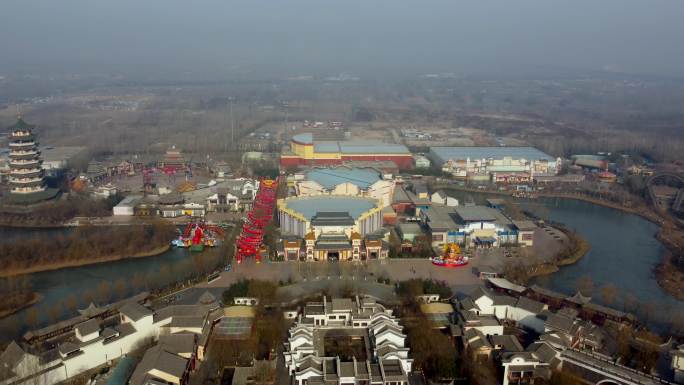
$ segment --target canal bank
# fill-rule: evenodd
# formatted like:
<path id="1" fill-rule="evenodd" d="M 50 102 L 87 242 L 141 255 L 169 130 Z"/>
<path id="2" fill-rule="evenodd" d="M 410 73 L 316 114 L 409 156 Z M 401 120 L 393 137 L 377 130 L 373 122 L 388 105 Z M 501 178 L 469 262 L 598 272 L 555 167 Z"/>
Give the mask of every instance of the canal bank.
<path id="1" fill-rule="evenodd" d="M 668 223 L 652 209 L 644 206 L 630 207 L 601 199 L 591 197 L 581 194 L 570 194 L 542 193 L 537 194 L 542 199 L 558 199 L 579 201 L 637 216 L 660 227 L 654 237 L 665 247 L 658 261 L 652 269 L 654 273 L 656 281 L 666 293 L 680 301 L 684 301 L 684 290 L 681 286 L 681 282 L 684 282 L 684 274 L 671 264 L 670 257 L 678 248 L 676 244 L 668 240 L 663 233 L 663 229 Z M 450 191 L 458 196 L 465 195 L 477 196 L 492 195 L 506 196 L 513 198 L 510 192 L 479 190 L 448 185 L 434 186 L 434 188 Z M 544 266 L 536 276 L 554 273 L 555 269 L 550 266 Z M 681 234 L 682 230 L 676 230 Z"/>
<path id="2" fill-rule="evenodd" d="M 591 247 L 588 241 L 578 235 L 574 234 L 571 242 L 573 242 L 573 248 L 568 255 L 560 257 L 558 260 L 552 263 L 544 263 L 532 267 L 527 276 L 528 280 L 553 274 L 558 272 L 562 267 L 574 264 L 580 261 L 589 251 Z M 572 235 L 567 234 L 569 238 Z"/>
<path id="3" fill-rule="evenodd" d="M 556 291 L 572 295 L 576 290 L 579 279 L 588 277 L 594 284 L 594 296 L 598 302 L 602 302 L 600 288 L 609 284 L 619 289 L 620 297 L 611 304 L 604 304 L 622 309 L 625 299 L 635 299 L 640 303 L 648 303 L 659 307 L 663 314 L 676 311 L 684 312 L 684 303 L 669 296 L 658 286 L 653 270 L 660 260 L 665 247 L 654 237 L 658 230 L 658 226 L 636 215 L 577 200 L 542 198 L 537 200 L 521 201 L 523 208 L 553 221 L 565 224 L 567 228 L 576 232 L 591 244 L 591 248 L 582 259 L 571 265 L 562 267 L 555 274 L 535 278 L 532 282 Z M 201 257 L 192 254 L 186 249 L 171 249 L 161 255 L 135 259 L 128 259 L 25 275 L 31 282 L 32 290 L 44 296 L 44 300 L 28 309 L 23 310 L 0 321 L 1 334 L 15 335 L 30 327 L 46 325 L 55 306 L 61 306 L 62 315 L 71 316 L 74 312 L 64 306 L 68 298 L 75 297 L 80 308 L 87 306 L 87 300 L 98 294 L 98 288 L 105 282 L 112 287 L 118 280 L 127 283 L 128 295 L 140 289 L 139 284 L 151 285 L 181 279 L 193 265 L 202 263 Z M 19 235 L 6 234 L 5 240 L 20 237 L 32 237 L 32 232 L 24 230 L 12 230 L 25 232 Z M 39 314 L 39 320 L 29 324 L 27 314 L 32 308 Z M 482 204 L 487 195 L 481 194 L 474 197 Z M 61 230 L 31 230 L 36 231 L 65 231 Z M 242 266 L 233 266 L 242 272 Z M 466 196 L 456 196 L 461 199 Z"/>
<path id="4" fill-rule="evenodd" d="M 0 278 L 4 278 L 16 276 L 69 268 L 86 266 L 101 263 L 117 261 L 124 259 L 131 259 L 155 256 L 165 253 L 172 247 L 168 244 L 145 252 L 137 253 L 130 255 L 117 254 L 115 255 L 90 257 L 86 259 L 80 260 L 65 261 L 63 262 L 38 265 L 22 269 L 7 269 L 0 272 Z"/>
<path id="5" fill-rule="evenodd" d="M 659 285 L 655 272 L 656 267 L 661 263 L 666 248 L 656 237 L 660 230 L 659 225 L 650 219 L 637 213 L 604 204 L 600 205 L 583 199 L 541 197 L 537 199 L 516 199 L 521 208 L 547 220 L 563 224 L 569 229 L 588 241 L 591 247 L 583 258 L 571 265 L 561 267 L 557 273 L 535 277 L 532 282 L 556 291 L 571 294 L 576 292 L 579 279 L 592 281 L 594 288 L 594 297 L 597 301 L 609 306 L 624 307 L 625 303 L 631 304 L 635 302 L 670 310 L 684 311 L 684 303 L 671 295 Z M 486 204 L 486 198 L 493 196 L 488 192 L 478 191 L 463 191 L 452 187 L 448 192 L 462 202 L 471 197 L 477 204 Z M 616 287 L 622 295 L 612 301 L 602 301 L 600 289 L 609 284 Z"/>
<path id="6" fill-rule="evenodd" d="M 0 278 L 23 275 L 46 271 L 114 261 L 126 258 L 142 258 L 161 254 L 170 248 L 170 243 L 177 235 L 178 229 L 171 225 L 160 223 L 155 224 L 127 226 L 60 228 L 50 229 L 42 228 L 36 229 L 4 228 L 0 229 Z"/>

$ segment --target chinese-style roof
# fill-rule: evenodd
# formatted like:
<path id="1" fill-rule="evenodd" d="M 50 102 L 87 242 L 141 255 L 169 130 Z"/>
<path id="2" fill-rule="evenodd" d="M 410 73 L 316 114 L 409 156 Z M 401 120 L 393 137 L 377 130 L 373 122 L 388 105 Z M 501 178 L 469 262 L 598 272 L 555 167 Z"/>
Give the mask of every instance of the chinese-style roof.
<path id="1" fill-rule="evenodd" d="M 36 127 L 33 125 L 29 124 L 24 121 L 22 117 L 18 117 L 17 121 L 11 126 L 6 129 L 9 131 L 30 130 L 34 129 Z"/>

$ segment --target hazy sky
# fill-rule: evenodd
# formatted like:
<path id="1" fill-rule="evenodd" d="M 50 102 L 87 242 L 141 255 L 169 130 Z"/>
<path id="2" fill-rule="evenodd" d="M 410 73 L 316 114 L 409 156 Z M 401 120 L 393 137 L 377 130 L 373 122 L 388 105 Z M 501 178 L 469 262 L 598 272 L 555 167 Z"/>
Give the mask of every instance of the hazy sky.
<path id="1" fill-rule="evenodd" d="M 0 5 L 0 73 L 37 72 L 74 73 L 87 72 L 166 77 L 224 78 L 234 70 L 259 74 L 293 74 L 350 72 L 364 74 L 402 72 L 454 72 L 462 74 L 533 72 L 541 68 L 599 69 L 684 76 L 684 0 L 427 0 L 417 1 L 387 0 L 244 0 L 1 0 Z"/>

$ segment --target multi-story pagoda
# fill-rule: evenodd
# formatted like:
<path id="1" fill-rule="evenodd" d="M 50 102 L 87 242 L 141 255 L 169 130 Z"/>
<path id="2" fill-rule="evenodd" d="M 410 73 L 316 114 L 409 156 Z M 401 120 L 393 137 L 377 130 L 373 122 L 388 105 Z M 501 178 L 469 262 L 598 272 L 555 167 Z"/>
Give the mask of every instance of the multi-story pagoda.
<path id="1" fill-rule="evenodd" d="M 177 171 L 185 169 L 186 165 L 185 160 L 180 150 L 176 149 L 174 144 L 170 149 L 168 149 L 166 153 L 162 162 L 162 166 L 169 171 Z"/>
<path id="2" fill-rule="evenodd" d="M 9 177 L 10 191 L 12 195 L 25 195 L 46 192 L 46 186 L 38 144 L 32 131 L 34 126 L 26 123 L 20 116 L 16 123 L 12 126 L 8 128 L 9 134 L 9 162 L 10 172 Z"/>

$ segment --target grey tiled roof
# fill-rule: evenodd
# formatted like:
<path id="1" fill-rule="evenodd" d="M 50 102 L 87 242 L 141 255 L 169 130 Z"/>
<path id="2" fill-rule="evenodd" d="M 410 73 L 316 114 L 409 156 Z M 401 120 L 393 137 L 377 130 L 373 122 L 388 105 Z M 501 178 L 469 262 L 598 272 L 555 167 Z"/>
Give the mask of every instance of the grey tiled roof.
<path id="1" fill-rule="evenodd" d="M 144 385 L 146 382 L 154 377 L 149 374 L 152 370 L 156 370 L 178 378 L 182 378 L 188 365 L 188 360 L 184 358 L 165 351 L 161 345 L 156 345 L 147 351 L 133 373 L 129 383 L 132 385 Z"/>
<path id="2" fill-rule="evenodd" d="M 551 329 L 566 332 L 566 333 L 570 331 L 574 323 L 574 319 L 558 314 L 550 314 L 545 322 L 545 326 Z"/>
<path id="3" fill-rule="evenodd" d="M 91 334 L 97 332 L 99 332 L 100 328 L 100 324 L 99 324 L 98 320 L 94 318 L 79 324 L 75 326 L 75 329 L 83 336 Z"/>
<path id="4" fill-rule="evenodd" d="M 353 307 L 353 306 L 352 302 L 350 298 L 333 298 L 332 301 L 332 308 L 333 312 L 344 311 L 351 311 Z"/>
<path id="5" fill-rule="evenodd" d="M 520 297 L 517 302 L 516 307 L 526 310 L 532 313 L 538 314 L 543 310 L 545 305 L 543 303 L 524 297 Z"/>
<path id="6" fill-rule="evenodd" d="M 491 335 L 489 337 L 491 344 L 497 346 L 501 346 L 503 351 L 512 352 L 519 352 L 524 350 L 522 346 L 516 337 L 512 335 Z"/>
<path id="7" fill-rule="evenodd" d="M 195 335 L 191 333 L 175 333 L 177 334 L 161 335 L 159 338 L 159 343 L 163 348 L 165 350 L 171 353 L 177 354 L 190 353 L 194 352 L 195 340 Z"/>
<path id="8" fill-rule="evenodd" d="M 120 307 L 119 311 L 127 317 L 133 320 L 133 321 L 137 321 L 145 317 L 153 314 L 151 310 L 141 305 L 136 302 L 130 302 Z"/>

